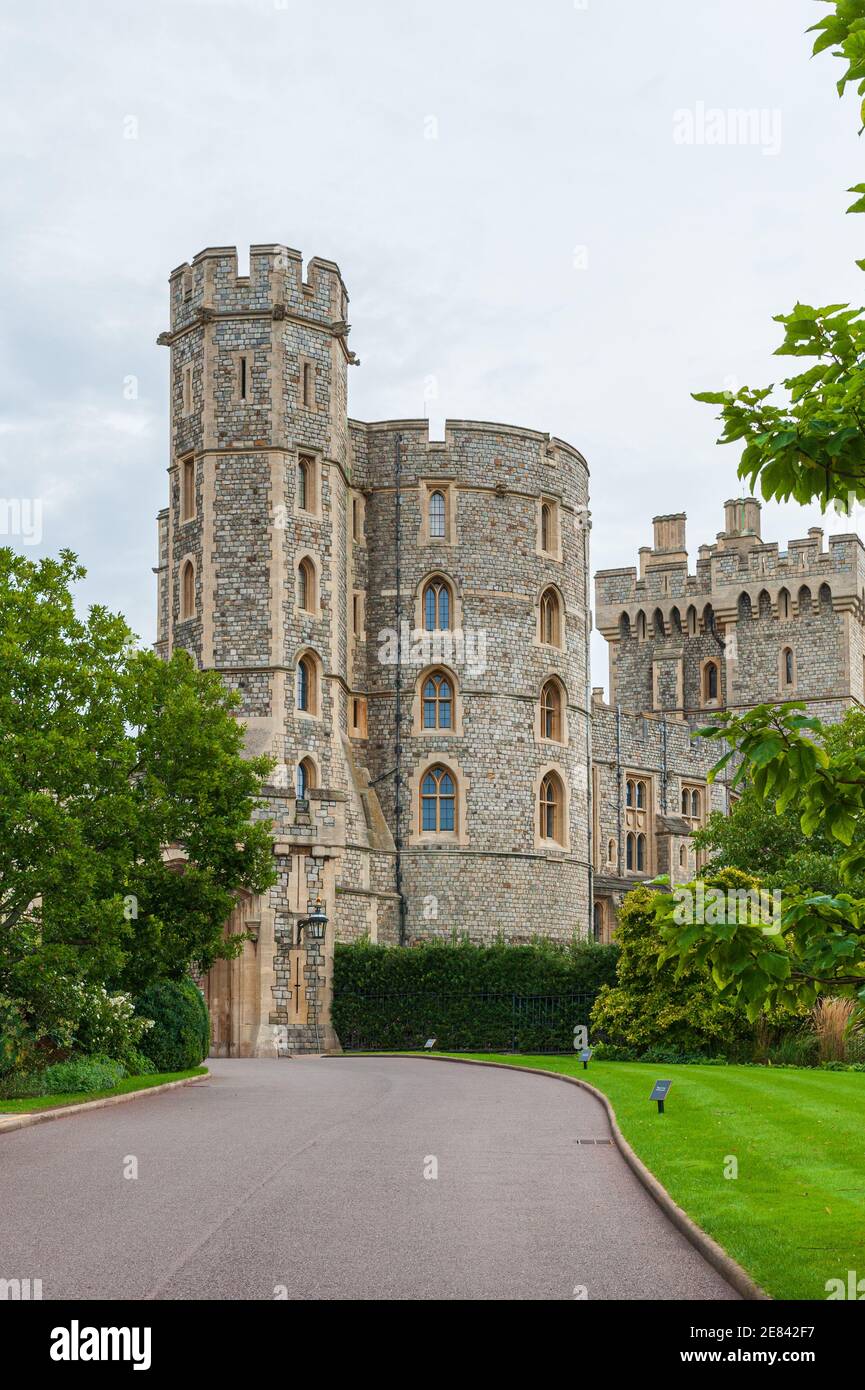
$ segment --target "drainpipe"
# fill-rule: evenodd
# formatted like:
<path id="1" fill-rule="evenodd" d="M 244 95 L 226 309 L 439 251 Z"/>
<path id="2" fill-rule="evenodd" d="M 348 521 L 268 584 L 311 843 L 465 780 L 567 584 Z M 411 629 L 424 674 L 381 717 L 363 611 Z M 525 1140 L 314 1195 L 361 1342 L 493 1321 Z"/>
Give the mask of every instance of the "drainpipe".
<path id="1" fill-rule="evenodd" d="M 406 904 L 403 890 L 402 865 L 401 787 L 402 783 L 401 762 L 402 748 L 401 729 L 402 707 L 402 657 L 401 528 L 402 436 L 401 432 L 396 438 L 395 465 L 395 623 L 397 638 L 395 685 L 395 744 L 394 795 L 395 885 L 398 898 L 398 941 L 401 946 L 406 945 Z"/>
<path id="2" fill-rule="evenodd" d="M 622 776 L 621 753 L 621 705 L 617 703 L 616 708 L 616 773 L 617 795 L 617 834 L 618 840 L 617 861 L 618 877 L 624 877 L 624 862 L 622 856 Z"/>
<path id="3" fill-rule="evenodd" d="M 586 721 L 587 797 L 587 851 L 588 873 L 588 923 L 587 940 L 594 941 L 594 821 L 592 714 L 591 637 L 591 612 L 589 598 L 589 516 L 586 508 L 584 535 L 583 575 L 584 591 L 585 641 Z"/>

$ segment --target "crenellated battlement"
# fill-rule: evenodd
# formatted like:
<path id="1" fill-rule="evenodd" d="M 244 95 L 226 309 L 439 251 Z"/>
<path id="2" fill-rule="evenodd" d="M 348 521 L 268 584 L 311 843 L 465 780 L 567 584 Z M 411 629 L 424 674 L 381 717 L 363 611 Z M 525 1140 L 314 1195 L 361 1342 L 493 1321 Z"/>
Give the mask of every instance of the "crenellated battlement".
<path id="1" fill-rule="evenodd" d="M 248 275 L 239 275 L 237 247 L 208 247 L 174 269 L 170 276 L 170 332 L 161 335 L 160 341 L 170 343 L 188 329 L 217 318 L 261 316 L 320 324 L 339 336 L 347 336 L 348 293 L 336 262 L 313 256 L 304 273 L 302 252 L 279 244 L 251 245 Z"/>
<path id="2" fill-rule="evenodd" d="M 750 599 L 754 612 L 759 612 L 761 595 L 766 595 L 776 616 L 786 591 L 795 609 L 799 590 L 806 585 L 816 594 L 823 585 L 829 586 L 835 611 L 861 611 L 865 594 L 865 545 L 855 532 L 825 537 L 821 527 L 810 528 L 807 537 L 792 539 L 782 551 L 777 542 L 763 542 L 759 528 L 760 504 L 755 498 L 726 503 L 728 527 L 717 535 L 715 543 L 700 545 L 694 573 L 690 573 L 685 538 L 685 513 L 654 518 L 655 546 L 640 547 L 640 565 L 599 571 L 595 575 L 596 624 L 609 640 L 616 640 L 624 616 L 634 628 L 642 611 L 650 624 L 655 608 L 665 611 L 694 605 L 700 611 L 709 604 L 717 621 L 734 620 L 743 594 Z"/>

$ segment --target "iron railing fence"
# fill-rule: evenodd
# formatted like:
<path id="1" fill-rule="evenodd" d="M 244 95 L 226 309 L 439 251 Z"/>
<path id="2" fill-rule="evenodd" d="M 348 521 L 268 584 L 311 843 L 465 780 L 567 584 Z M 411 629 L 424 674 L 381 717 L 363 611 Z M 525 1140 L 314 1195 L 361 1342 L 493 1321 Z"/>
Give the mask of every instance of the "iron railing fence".
<path id="1" fill-rule="evenodd" d="M 513 993 L 448 993 L 355 994 L 337 997 L 334 1006 L 334 1023 L 345 1051 L 422 1050 L 428 1038 L 436 1038 L 436 1050 L 458 1052 L 572 1053 L 576 1025 L 588 1025 L 595 994 L 590 992 L 553 995 L 529 995 Z"/>

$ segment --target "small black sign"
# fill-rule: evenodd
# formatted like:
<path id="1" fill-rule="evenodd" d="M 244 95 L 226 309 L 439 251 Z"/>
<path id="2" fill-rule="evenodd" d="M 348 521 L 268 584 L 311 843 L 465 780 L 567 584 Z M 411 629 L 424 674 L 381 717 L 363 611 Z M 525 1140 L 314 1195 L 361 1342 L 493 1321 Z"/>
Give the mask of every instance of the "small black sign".
<path id="1" fill-rule="evenodd" d="M 665 1100 L 672 1084 L 672 1080 L 658 1080 L 654 1085 L 653 1089 L 649 1098 L 650 1100 L 661 1101 Z"/>

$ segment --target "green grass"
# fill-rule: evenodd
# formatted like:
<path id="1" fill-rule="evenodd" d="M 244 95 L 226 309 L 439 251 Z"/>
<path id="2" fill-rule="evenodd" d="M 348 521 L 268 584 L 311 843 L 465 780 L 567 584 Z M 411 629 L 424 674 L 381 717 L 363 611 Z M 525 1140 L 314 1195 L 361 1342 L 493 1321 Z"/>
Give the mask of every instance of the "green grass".
<path id="1" fill-rule="evenodd" d="M 126 1078 L 115 1087 L 107 1090 L 50 1095 L 14 1100 L 0 1100 L 0 1115 L 22 1113 L 52 1108 L 56 1108 L 143 1090 L 170 1082 L 204 1074 L 209 1070 L 201 1066 L 192 1069 L 175 1073 L 160 1073 Z"/>
<path id="2" fill-rule="evenodd" d="M 848 1269 L 865 1279 L 865 1074 L 733 1066 L 718 1067 L 592 1062 L 585 1074 L 578 1059 L 546 1056 L 477 1056 L 479 1060 L 499 1060 L 522 1066 L 578 1075 L 609 1096 L 624 1136 L 678 1204 L 775 1298 L 825 1300 L 827 1279 L 847 1279 Z M 648 1098 L 654 1080 L 664 1077 L 673 1081 L 663 1116 Z M 738 1159 L 738 1178 L 725 1180 L 724 1169 L 729 1155 Z"/>

